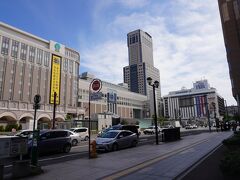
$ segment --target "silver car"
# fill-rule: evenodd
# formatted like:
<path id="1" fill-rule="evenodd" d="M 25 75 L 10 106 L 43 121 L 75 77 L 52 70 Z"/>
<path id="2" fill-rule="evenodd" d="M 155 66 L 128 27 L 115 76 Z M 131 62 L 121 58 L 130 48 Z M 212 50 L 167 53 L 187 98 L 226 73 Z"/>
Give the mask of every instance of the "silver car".
<path id="1" fill-rule="evenodd" d="M 134 133 L 130 131 L 126 130 L 111 130 L 107 132 L 96 138 L 97 150 L 100 151 L 115 151 L 119 149 L 130 147 L 134 147 L 137 145 L 138 141 L 137 135 Z"/>

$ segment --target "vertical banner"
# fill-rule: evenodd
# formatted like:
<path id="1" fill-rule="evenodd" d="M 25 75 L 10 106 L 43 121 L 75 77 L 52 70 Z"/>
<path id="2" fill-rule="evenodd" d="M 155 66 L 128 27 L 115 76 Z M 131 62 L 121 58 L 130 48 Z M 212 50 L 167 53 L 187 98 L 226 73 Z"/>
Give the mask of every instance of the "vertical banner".
<path id="1" fill-rule="evenodd" d="M 52 55 L 51 68 L 51 72 L 50 89 L 50 104 L 53 104 L 54 102 L 54 92 L 56 92 L 56 104 L 60 105 L 60 98 L 61 76 L 61 57 L 53 54 Z"/>

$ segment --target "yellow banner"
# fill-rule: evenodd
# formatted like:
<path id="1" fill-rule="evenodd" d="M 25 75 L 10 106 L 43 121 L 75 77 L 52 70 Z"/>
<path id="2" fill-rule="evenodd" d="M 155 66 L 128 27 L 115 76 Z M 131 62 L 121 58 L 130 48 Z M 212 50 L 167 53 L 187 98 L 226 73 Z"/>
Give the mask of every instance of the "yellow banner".
<path id="1" fill-rule="evenodd" d="M 60 98 L 61 78 L 61 57 L 53 54 L 52 56 L 51 71 L 51 77 L 50 84 L 51 82 L 50 89 L 50 104 L 54 104 L 54 94 L 56 91 L 56 104 L 60 104 Z"/>

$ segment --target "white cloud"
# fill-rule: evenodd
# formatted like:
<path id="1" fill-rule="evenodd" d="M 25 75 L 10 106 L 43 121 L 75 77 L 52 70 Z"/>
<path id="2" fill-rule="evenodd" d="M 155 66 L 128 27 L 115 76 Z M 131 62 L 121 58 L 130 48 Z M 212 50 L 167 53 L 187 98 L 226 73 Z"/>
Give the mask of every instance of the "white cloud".
<path id="1" fill-rule="evenodd" d="M 81 58 L 81 62 L 80 66 L 82 66 L 86 68 L 97 77 L 103 80 L 105 80 L 114 83 L 119 83 L 123 82 L 123 67 L 128 65 L 127 48 L 125 42 L 112 41 L 108 41 L 103 44 L 96 46 L 93 48 L 85 50 Z"/>
<path id="2" fill-rule="evenodd" d="M 190 88 L 192 87 L 192 82 L 204 78 L 208 79 L 211 86 L 216 88 L 221 96 L 227 99 L 228 104 L 237 104 L 232 96 L 225 50 L 217 2 L 212 2 L 212 0 L 204 1 L 194 0 L 190 1 L 180 0 L 172 1 L 168 4 L 161 5 L 169 8 L 169 14 L 165 14 L 164 8 L 157 11 L 156 7 L 140 13 L 134 12 L 130 14 L 120 14 L 115 17 L 113 22 L 106 24 L 105 29 L 108 34 L 126 33 L 139 28 L 151 34 L 153 41 L 155 66 L 160 69 L 160 77 L 161 81 L 162 95 L 166 95 L 169 91 L 178 90 L 183 86 Z M 87 67 L 100 77 L 111 82 L 119 82 L 123 81 L 123 67 L 128 65 L 128 56 L 126 39 L 112 39 L 112 41 L 105 42 L 85 52 L 82 62 L 83 66 Z"/>

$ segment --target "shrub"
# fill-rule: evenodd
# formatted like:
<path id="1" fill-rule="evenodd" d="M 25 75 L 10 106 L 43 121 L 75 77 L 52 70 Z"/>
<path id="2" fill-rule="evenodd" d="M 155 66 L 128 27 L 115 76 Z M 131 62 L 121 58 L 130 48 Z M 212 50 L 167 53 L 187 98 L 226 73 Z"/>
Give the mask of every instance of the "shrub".
<path id="1" fill-rule="evenodd" d="M 18 125 L 16 124 L 8 124 L 7 126 L 6 124 L 5 131 L 6 132 L 11 132 L 13 128 L 17 130 Z"/>
<path id="2" fill-rule="evenodd" d="M 225 156 L 223 160 L 221 160 L 220 168 L 222 171 L 224 175 L 230 176 L 234 177 L 239 175 L 240 169 L 240 152 L 236 150 L 237 151 L 231 151 L 227 154 Z"/>
<path id="3" fill-rule="evenodd" d="M 0 132 L 4 132 L 5 128 L 4 130 L 4 126 L 1 125 L 0 128 Z"/>
<path id="4" fill-rule="evenodd" d="M 22 130 L 22 125 L 20 123 L 17 129 L 18 130 Z"/>
<path id="5" fill-rule="evenodd" d="M 237 134 L 233 134 L 235 135 L 231 137 L 222 141 L 222 143 L 230 149 L 240 148 L 240 135 L 238 132 Z"/>

